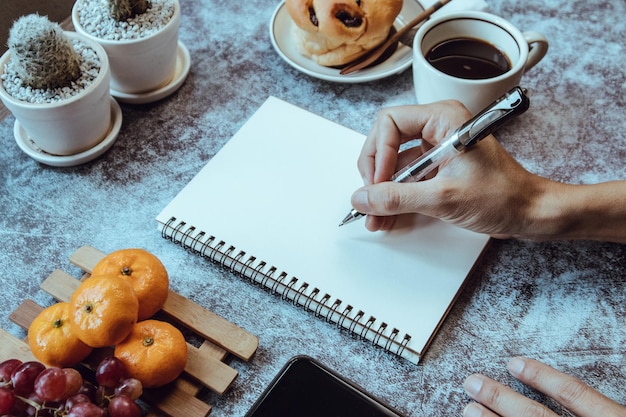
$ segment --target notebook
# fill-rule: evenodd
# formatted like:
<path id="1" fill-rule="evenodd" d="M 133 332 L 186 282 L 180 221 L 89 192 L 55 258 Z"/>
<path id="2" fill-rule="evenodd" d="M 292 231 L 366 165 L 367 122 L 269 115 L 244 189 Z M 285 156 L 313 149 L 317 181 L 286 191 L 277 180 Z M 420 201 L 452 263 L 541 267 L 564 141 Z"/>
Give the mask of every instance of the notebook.
<path id="1" fill-rule="evenodd" d="M 459 293 L 469 273 L 488 241 L 487 236 L 467 231 L 435 219 L 418 215 L 402 215 L 393 231 L 369 233 L 361 220 L 339 227 L 341 221 L 351 208 L 350 196 L 362 183 L 356 164 L 365 136 L 277 98 L 270 96 L 245 124 L 157 216 L 158 226 L 163 236 L 199 255 L 219 264 L 245 279 L 389 352 L 417 364 Z"/>

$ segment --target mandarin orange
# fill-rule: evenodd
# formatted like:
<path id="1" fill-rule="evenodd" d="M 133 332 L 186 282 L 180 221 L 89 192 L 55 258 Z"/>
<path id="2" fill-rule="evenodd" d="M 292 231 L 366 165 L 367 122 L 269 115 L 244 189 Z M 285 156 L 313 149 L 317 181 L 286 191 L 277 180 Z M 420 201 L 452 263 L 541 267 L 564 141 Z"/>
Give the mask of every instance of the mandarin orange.
<path id="1" fill-rule="evenodd" d="M 167 270 L 159 259 L 151 253 L 142 249 L 121 249 L 107 255 L 97 263 L 92 272 L 92 276 L 103 275 L 115 276 L 129 281 L 132 285 L 139 302 L 138 321 L 144 320 L 152 316 L 161 309 L 168 296 L 169 282 Z"/>
<path id="2" fill-rule="evenodd" d="M 183 371 L 187 362 L 187 345 L 183 335 L 178 329 L 169 323 L 153 319 L 149 319 L 135 324 L 131 333 L 125 340 L 115 346 L 114 355 L 124 363 L 129 376 L 138 379 L 144 387 L 151 388 L 162 386 L 175 380 Z"/>
<path id="3" fill-rule="evenodd" d="M 92 347 L 102 347 L 114 345 L 126 338 L 137 320 L 138 302 L 131 285 L 128 281 L 102 275 L 100 276 L 93 276 L 85 280 L 72 295 L 70 302 L 70 320 L 73 331 L 81 341 Z"/>
<path id="4" fill-rule="evenodd" d="M 75 335 L 69 322 L 70 310 L 70 304 L 66 302 L 59 302 L 48 307 L 41 311 L 30 324 L 28 331 L 28 342 L 31 351 L 36 358 L 43 363 L 49 366 L 64 368 L 72 366 L 78 363 L 87 357 L 91 353 L 92 348 L 84 343 Z"/>

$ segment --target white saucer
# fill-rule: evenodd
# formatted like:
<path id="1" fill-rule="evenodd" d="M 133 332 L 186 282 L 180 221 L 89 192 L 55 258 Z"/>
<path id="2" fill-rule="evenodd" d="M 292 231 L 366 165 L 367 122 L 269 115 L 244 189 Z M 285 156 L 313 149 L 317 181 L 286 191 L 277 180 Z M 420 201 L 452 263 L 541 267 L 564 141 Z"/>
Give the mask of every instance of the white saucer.
<path id="1" fill-rule="evenodd" d="M 110 91 L 111 95 L 121 102 L 132 104 L 141 104 L 154 102 L 173 94 L 184 82 L 189 72 L 191 63 L 190 54 L 187 48 L 180 40 L 178 43 L 174 77 L 168 84 L 158 89 L 149 92 L 132 94 L 120 92 L 112 89 Z"/>
<path id="2" fill-rule="evenodd" d="M 300 71 L 313 77 L 324 80 L 345 83 L 361 83 L 380 79 L 403 72 L 412 65 L 412 48 L 399 43 L 395 52 L 388 58 L 379 64 L 345 75 L 340 75 L 340 69 L 321 66 L 309 58 L 301 55 L 292 39 L 291 28 L 294 24 L 287 10 L 283 1 L 277 7 L 272 17 L 269 30 L 271 42 L 278 55 L 290 65 Z M 405 1 L 402 10 L 393 24 L 396 29 L 403 27 L 424 10 L 420 4 L 413 0 Z"/>
<path id="3" fill-rule="evenodd" d="M 46 165 L 58 167 L 70 167 L 82 164 L 90 161 L 98 157 L 108 150 L 113 144 L 117 138 L 122 122 L 122 114 L 120 106 L 115 99 L 111 98 L 111 127 L 106 137 L 98 144 L 94 147 L 85 151 L 72 155 L 62 156 L 50 154 L 42 150 L 30 139 L 20 123 L 16 120 L 14 126 L 14 134 L 16 142 L 22 151 L 32 158 L 41 163 Z"/>

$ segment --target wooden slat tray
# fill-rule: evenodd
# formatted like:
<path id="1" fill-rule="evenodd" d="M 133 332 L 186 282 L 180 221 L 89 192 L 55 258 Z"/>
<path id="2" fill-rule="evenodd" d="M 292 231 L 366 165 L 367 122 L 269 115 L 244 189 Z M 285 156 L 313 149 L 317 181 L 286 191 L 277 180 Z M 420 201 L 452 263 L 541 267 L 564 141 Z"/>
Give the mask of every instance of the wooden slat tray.
<path id="1" fill-rule="evenodd" d="M 237 371 L 224 362 L 231 355 L 248 362 L 257 350 L 258 338 L 230 322 L 170 290 L 167 300 L 162 310 L 166 320 L 178 323 L 204 340 L 198 347 L 188 343 L 188 361 L 184 372 L 177 380 L 168 386 L 153 390 L 145 390 L 142 399 L 152 407 L 149 416 L 192 417 L 205 417 L 211 412 L 211 406 L 197 398 L 197 394 L 205 387 L 221 395 L 229 388 L 237 376 Z M 80 283 L 79 279 L 60 270 L 55 270 L 39 287 L 59 301 L 68 301 Z M 26 343 L 0 328 L 0 359 L 17 358 L 23 361 L 35 360 Z M 88 245 L 78 249 L 70 258 L 71 263 L 81 268 L 85 273 L 80 280 L 86 280 L 96 263 L 106 255 Z M 26 329 L 43 308 L 31 300 L 26 300 L 9 316 L 13 322 Z M 111 351 L 107 349 L 96 349 L 84 362 L 89 365 L 95 363 Z"/>

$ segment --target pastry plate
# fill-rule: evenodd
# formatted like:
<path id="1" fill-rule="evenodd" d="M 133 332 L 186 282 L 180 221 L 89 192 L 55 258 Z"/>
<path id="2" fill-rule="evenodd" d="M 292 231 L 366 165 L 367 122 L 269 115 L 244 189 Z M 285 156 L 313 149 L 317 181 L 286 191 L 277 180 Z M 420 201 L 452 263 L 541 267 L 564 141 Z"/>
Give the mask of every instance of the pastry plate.
<path id="1" fill-rule="evenodd" d="M 345 83 L 359 83 L 382 79 L 402 72 L 412 65 L 412 48 L 400 43 L 394 53 L 386 60 L 376 65 L 345 75 L 340 75 L 340 69 L 321 66 L 309 58 L 300 54 L 292 39 L 291 30 L 293 22 L 287 10 L 283 0 L 275 10 L 271 20 L 269 29 L 271 42 L 278 55 L 294 68 L 310 76 L 324 80 Z M 404 1 L 403 8 L 394 23 L 394 28 L 398 29 L 404 26 L 425 9 L 417 2 L 412 0 Z"/>
<path id="2" fill-rule="evenodd" d="M 58 167 L 70 167 L 82 164 L 90 161 L 98 157 L 108 150 L 116 140 L 122 124 L 122 114 L 120 106 L 115 99 L 111 98 L 111 127 L 108 133 L 104 139 L 94 147 L 82 152 L 72 155 L 67 155 L 61 156 L 48 153 L 40 149 L 32 140 L 18 121 L 16 120 L 14 126 L 14 136 L 17 143 L 21 150 L 29 156 L 39 162 L 46 165 Z"/>
<path id="3" fill-rule="evenodd" d="M 154 102 L 164 98 L 172 94 L 179 89 L 185 80 L 189 72 L 191 63 L 190 54 L 187 48 L 180 40 L 178 43 L 174 77 L 169 83 L 162 87 L 155 90 L 142 93 L 138 93 L 134 94 L 121 92 L 111 89 L 110 94 L 120 102 L 132 104 L 142 104 Z"/>

